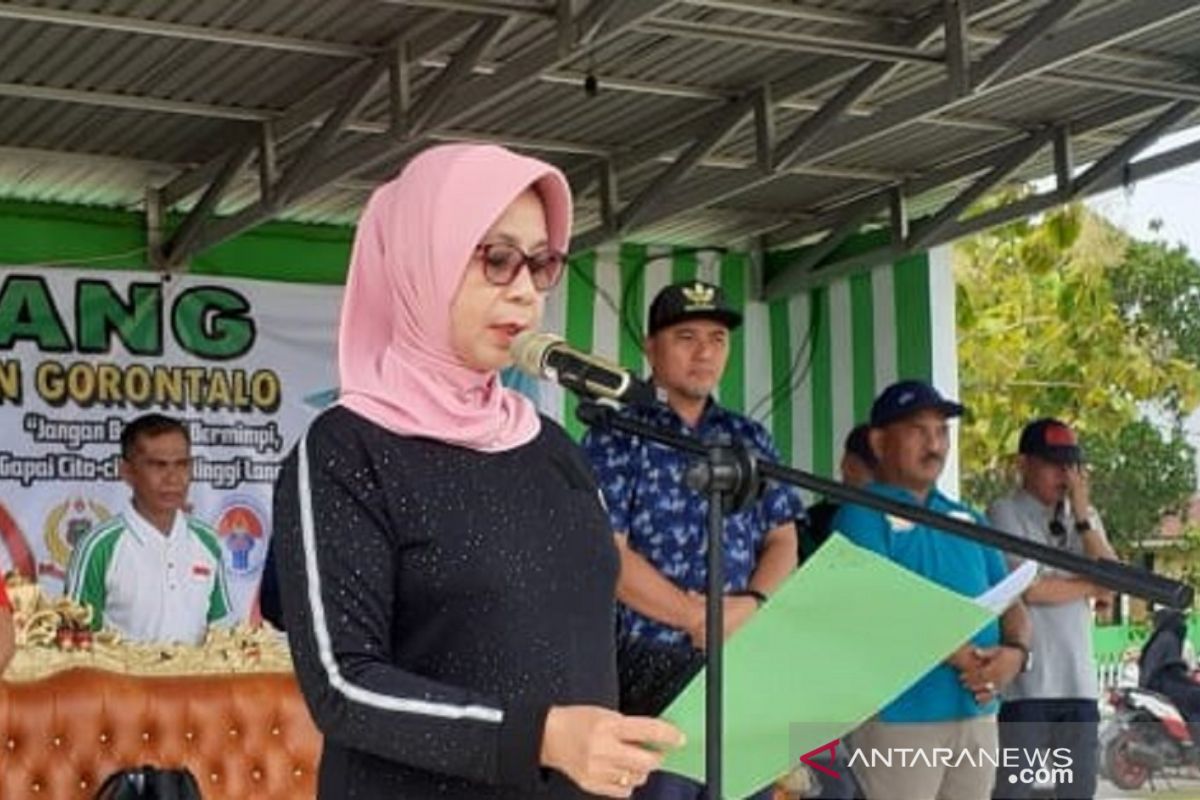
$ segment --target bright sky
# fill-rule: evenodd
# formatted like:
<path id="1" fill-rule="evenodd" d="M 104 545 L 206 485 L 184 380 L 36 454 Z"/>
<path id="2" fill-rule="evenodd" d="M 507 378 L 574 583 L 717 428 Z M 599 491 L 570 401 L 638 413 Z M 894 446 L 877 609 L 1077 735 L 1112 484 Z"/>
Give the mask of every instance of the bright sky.
<path id="1" fill-rule="evenodd" d="M 1160 238 L 1171 244 L 1183 243 L 1196 261 L 1200 261 L 1200 162 L 1158 176 L 1131 187 L 1101 194 L 1087 201 L 1090 206 L 1136 237 L 1145 239 Z M 1164 138 L 1138 158 L 1179 147 L 1200 139 L 1200 128 L 1195 128 Z M 1189 419 L 1188 427 L 1190 442 L 1200 450 L 1200 411 Z M 1156 219 L 1163 225 L 1156 235 L 1150 227 Z"/>
<path id="2" fill-rule="evenodd" d="M 1200 257 L 1200 216 L 1197 212 L 1197 204 L 1200 200 L 1200 164 L 1192 164 L 1144 181 L 1127 189 L 1118 189 L 1097 196 L 1088 201 L 1089 205 L 1134 235 L 1140 238 L 1154 238 L 1149 224 L 1156 219 L 1161 220 L 1164 226 L 1157 235 L 1172 244 L 1180 242 L 1187 246 L 1194 257 Z M 1200 128 L 1193 129 L 1167 137 L 1145 152 L 1139 158 L 1181 146 L 1200 139 Z"/>

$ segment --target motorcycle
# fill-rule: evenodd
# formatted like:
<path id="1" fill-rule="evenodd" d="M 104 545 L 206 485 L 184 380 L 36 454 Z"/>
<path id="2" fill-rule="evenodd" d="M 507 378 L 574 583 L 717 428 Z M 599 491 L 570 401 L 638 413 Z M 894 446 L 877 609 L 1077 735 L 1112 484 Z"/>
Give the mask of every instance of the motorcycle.
<path id="1" fill-rule="evenodd" d="M 1177 777 L 1200 770 L 1200 746 L 1193 740 L 1186 721 L 1173 702 L 1167 696 L 1139 687 L 1127 687 L 1112 690 L 1109 699 L 1115 713 L 1104 724 L 1100 732 L 1100 774 L 1122 790 L 1138 790 L 1148 781 L 1153 785 L 1156 776 Z"/>

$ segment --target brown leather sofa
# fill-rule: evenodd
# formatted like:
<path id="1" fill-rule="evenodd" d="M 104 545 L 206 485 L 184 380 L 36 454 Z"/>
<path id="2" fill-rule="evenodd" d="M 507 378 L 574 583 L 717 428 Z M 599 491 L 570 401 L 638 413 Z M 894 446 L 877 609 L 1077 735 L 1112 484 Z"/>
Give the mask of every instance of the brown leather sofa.
<path id="1" fill-rule="evenodd" d="M 185 766 L 197 777 L 205 800 L 302 800 L 315 797 L 315 772 L 321 742 L 292 675 L 275 673 L 150 677 L 76 668 L 28 682 L 0 683 L 0 796 L 5 800 L 90 800 L 105 777 L 118 769 L 145 764 L 167 767 Z"/>

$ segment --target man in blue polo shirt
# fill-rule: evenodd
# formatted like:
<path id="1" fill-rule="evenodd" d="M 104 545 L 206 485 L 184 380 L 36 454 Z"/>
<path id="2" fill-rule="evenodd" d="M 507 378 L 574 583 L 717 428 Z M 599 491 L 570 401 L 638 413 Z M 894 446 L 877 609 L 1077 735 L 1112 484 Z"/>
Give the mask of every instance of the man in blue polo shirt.
<path id="1" fill-rule="evenodd" d="M 988 800 L 994 780 L 994 763 L 980 758 L 980 751 L 993 753 L 997 746 L 997 693 L 1028 664 L 1030 624 L 1024 607 L 1018 603 L 1005 612 L 999 623 L 991 623 L 891 703 L 854 735 L 853 748 L 864 753 L 918 751 L 925 757 L 893 760 L 889 768 L 877 757 L 868 768 L 856 763 L 855 771 L 867 800 Z M 979 522 L 982 516 L 936 489 L 949 447 L 948 419 L 962 415 L 964 406 L 946 399 L 926 383 L 909 380 L 890 385 L 874 402 L 871 412 L 870 444 L 877 457 L 875 481 L 868 490 L 946 515 Z M 857 543 L 940 585 L 967 596 L 977 596 L 1006 577 L 1007 567 L 999 551 L 942 531 L 856 505 L 846 505 L 838 512 L 832 527 Z M 920 620 L 913 620 L 913 635 L 919 635 Z M 938 758 L 948 748 L 953 758 Z"/>
<path id="2" fill-rule="evenodd" d="M 705 647 L 707 556 L 707 498 L 686 486 L 683 475 L 694 457 L 622 432 L 590 431 L 583 441 L 606 501 L 622 560 L 618 588 L 618 634 L 623 652 L 654 653 L 639 664 L 694 665 L 693 653 Z M 629 417 L 705 442 L 722 434 L 745 445 L 761 459 L 779 461 L 770 437 L 760 424 L 718 405 L 710 395 L 719 382 L 729 354 L 729 333 L 741 323 L 741 315 L 727 306 L 720 288 L 698 280 L 665 287 L 651 303 L 645 346 L 656 386 L 665 393 L 666 403 L 624 410 Z M 725 591 L 723 613 L 726 638 L 747 621 L 795 568 L 797 553 L 794 519 L 803 512 L 797 491 L 773 484 L 751 508 L 727 516 L 723 535 Z M 647 800 L 699 800 L 705 788 L 689 780 L 658 771 L 635 796 Z"/>

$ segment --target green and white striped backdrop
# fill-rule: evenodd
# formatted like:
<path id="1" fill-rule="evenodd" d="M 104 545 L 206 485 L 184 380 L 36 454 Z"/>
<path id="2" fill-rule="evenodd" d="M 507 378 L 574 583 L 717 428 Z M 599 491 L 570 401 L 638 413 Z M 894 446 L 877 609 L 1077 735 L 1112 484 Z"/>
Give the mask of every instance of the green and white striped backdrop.
<path id="1" fill-rule="evenodd" d="M 944 393 L 957 393 L 952 282 L 948 249 L 935 250 L 772 303 L 752 301 L 750 261 L 746 254 L 675 250 L 622 243 L 575 258 L 564 285 L 547 305 L 545 328 L 563 334 L 574 346 L 618 361 L 627 368 L 648 375 L 641 345 L 648 307 L 656 292 L 668 283 L 697 278 L 722 285 L 731 303 L 745 313 L 745 323 L 732 337 L 731 356 L 717 395 L 723 405 L 758 419 L 771 431 L 783 459 L 794 467 L 834 476 L 843 436 L 854 424 L 865 419 L 876 392 L 901 376 L 932 380 Z M 576 437 L 583 428 L 574 417 L 574 397 L 544 383 L 539 397 L 544 410 L 560 419 Z M 957 465 L 951 463 L 942 483 L 949 490 L 957 486 Z"/>

